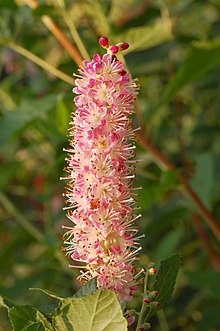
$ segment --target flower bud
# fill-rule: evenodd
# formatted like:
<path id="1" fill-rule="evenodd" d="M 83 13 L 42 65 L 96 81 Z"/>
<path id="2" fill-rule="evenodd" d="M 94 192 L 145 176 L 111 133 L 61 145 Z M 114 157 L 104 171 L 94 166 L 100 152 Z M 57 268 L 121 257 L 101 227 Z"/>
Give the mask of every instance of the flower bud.
<path id="1" fill-rule="evenodd" d="M 150 275 L 155 275 L 157 271 L 155 268 L 152 268 L 148 269 L 149 276 Z"/>
<path id="2" fill-rule="evenodd" d="M 120 51 L 121 50 L 122 51 L 128 49 L 129 48 L 129 44 L 127 42 L 123 42 L 118 44 L 117 45 Z"/>
<path id="3" fill-rule="evenodd" d="M 159 308 L 160 307 L 160 303 L 156 301 L 154 301 L 150 303 L 150 308 L 152 309 Z"/>
<path id="4" fill-rule="evenodd" d="M 101 36 L 99 39 L 99 43 L 102 47 L 106 48 L 108 45 L 108 38 L 104 36 Z"/>
<path id="5" fill-rule="evenodd" d="M 139 329 L 140 331 L 144 331 L 150 329 L 151 327 L 150 323 L 145 323 L 141 325 L 140 325 Z"/>
<path id="6" fill-rule="evenodd" d="M 151 291 L 149 294 L 150 298 L 154 298 L 158 296 L 158 291 L 154 290 L 156 291 Z"/>
<path id="7" fill-rule="evenodd" d="M 144 301 L 146 304 L 150 304 L 151 300 L 149 297 L 146 297 L 144 300 Z"/>
<path id="8" fill-rule="evenodd" d="M 118 49 L 119 51 L 118 46 L 114 45 L 112 45 L 112 47 L 111 45 L 109 49 L 112 54 L 114 54 L 118 53 Z"/>

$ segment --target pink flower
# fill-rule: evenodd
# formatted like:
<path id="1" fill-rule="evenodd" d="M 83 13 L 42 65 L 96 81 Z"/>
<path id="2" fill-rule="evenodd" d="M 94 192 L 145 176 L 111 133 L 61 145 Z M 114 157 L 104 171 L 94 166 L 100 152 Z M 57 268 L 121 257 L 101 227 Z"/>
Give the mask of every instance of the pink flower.
<path id="1" fill-rule="evenodd" d="M 108 53 L 103 56 L 96 54 L 91 62 L 84 61 L 79 71 L 80 75 L 75 83 L 74 93 L 78 95 L 74 99 L 77 109 L 70 123 L 70 148 L 68 152 L 67 162 L 68 182 L 65 195 L 69 206 L 63 209 L 68 209 L 67 216 L 74 225 L 68 227 L 64 226 L 67 231 L 64 237 L 64 243 L 66 254 L 72 259 L 80 263 L 76 267 L 82 268 L 79 279 L 82 283 L 96 277 L 99 288 L 107 288 L 116 292 L 120 298 L 126 301 L 131 300 L 133 293 L 136 288 L 136 272 L 133 263 L 140 249 L 136 235 L 137 231 L 133 224 L 142 215 L 134 215 L 133 212 L 136 202 L 132 194 L 132 185 L 134 178 L 134 165 L 136 161 L 132 160 L 135 154 L 135 146 L 133 142 L 135 135 L 132 123 L 131 116 L 134 112 L 134 101 L 137 94 L 137 87 L 135 82 L 124 68 L 124 64 L 113 55 L 109 45 Z"/>

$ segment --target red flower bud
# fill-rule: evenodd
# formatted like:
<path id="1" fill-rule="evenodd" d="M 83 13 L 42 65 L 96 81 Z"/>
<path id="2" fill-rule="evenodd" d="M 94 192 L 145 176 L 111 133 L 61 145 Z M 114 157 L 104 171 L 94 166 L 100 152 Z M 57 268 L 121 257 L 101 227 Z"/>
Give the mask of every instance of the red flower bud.
<path id="1" fill-rule="evenodd" d="M 121 51 L 128 49 L 129 48 L 129 44 L 127 42 L 123 42 L 119 44 L 118 45 L 120 50 L 123 50 Z"/>
<path id="2" fill-rule="evenodd" d="M 108 38 L 104 36 L 103 36 L 99 38 L 99 43 L 103 48 L 104 46 L 104 48 L 108 46 Z"/>
<path id="3" fill-rule="evenodd" d="M 116 54 L 117 53 L 119 49 L 118 50 L 118 46 L 114 45 L 113 45 L 108 49 L 114 54 Z"/>
<path id="4" fill-rule="evenodd" d="M 144 301 L 146 304 L 150 304 L 151 301 L 149 297 L 146 297 L 144 300 Z"/>

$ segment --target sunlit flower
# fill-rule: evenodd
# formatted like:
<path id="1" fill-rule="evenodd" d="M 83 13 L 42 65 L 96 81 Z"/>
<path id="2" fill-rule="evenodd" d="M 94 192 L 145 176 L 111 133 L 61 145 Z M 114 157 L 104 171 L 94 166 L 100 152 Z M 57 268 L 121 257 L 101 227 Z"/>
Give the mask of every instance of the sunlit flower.
<path id="1" fill-rule="evenodd" d="M 140 249 L 138 242 L 137 231 L 133 223 L 141 216 L 133 214 L 136 202 L 132 194 L 132 186 L 134 178 L 134 165 L 136 161 L 132 160 L 135 155 L 135 146 L 133 142 L 135 135 L 135 131 L 132 127 L 131 116 L 134 112 L 134 102 L 137 92 L 137 87 L 135 81 L 131 77 L 129 73 L 125 71 L 124 64 L 118 60 L 114 54 L 119 50 L 128 49 L 128 43 L 121 43 L 117 45 L 108 46 L 108 41 L 107 37 L 100 37 L 100 44 L 107 49 L 107 54 L 103 55 L 96 54 L 91 62 L 84 61 L 78 75 L 73 92 L 78 95 L 74 99 L 77 110 L 72 116 L 71 126 L 69 135 L 71 148 L 67 150 L 68 154 L 67 161 L 68 182 L 65 195 L 67 199 L 67 216 L 73 224 L 69 226 L 63 226 L 67 231 L 64 236 L 64 243 L 66 254 L 73 260 L 78 262 L 73 267 L 81 267 L 80 281 L 85 282 L 97 276 L 98 287 L 111 289 L 117 293 L 120 298 L 126 301 L 131 300 L 133 292 L 136 288 L 136 271 L 133 264 Z"/>

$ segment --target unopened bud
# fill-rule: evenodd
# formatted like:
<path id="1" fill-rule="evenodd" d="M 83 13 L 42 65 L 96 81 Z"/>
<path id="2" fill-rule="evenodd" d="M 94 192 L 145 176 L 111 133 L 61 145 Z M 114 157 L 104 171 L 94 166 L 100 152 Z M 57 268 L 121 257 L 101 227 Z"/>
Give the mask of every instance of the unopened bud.
<path id="1" fill-rule="evenodd" d="M 123 42 L 118 44 L 117 45 L 120 51 L 121 50 L 122 51 L 128 49 L 129 48 L 129 44 L 127 42 Z"/>
<path id="2" fill-rule="evenodd" d="M 139 329 L 140 331 L 144 331 L 150 329 L 151 327 L 150 323 L 145 323 L 141 325 L 140 325 Z"/>
<path id="3" fill-rule="evenodd" d="M 157 271 L 155 268 L 152 268 L 148 269 L 149 276 L 150 275 L 155 275 Z"/>
<path id="4" fill-rule="evenodd" d="M 149 294 L 150 298 L 154 298 L 158 296 L 158 291 L 151 291 Z"/>
<path id="5" fill-rule="evenodd" d="M 111 45 L 109 49 L 112 54 L 114 54 L 118 53 L 118 49 L 119 51 L 118 46 L 114 45 L 112 45 L 112 47 Z"/>
<path id="6" fill-rule="evenodd" d="M 147 297 L 144 299 L 144 303 L 149 304 L 150 304 L 151 301 L 149 297 Z"/>
<path id="7" fill-rule="evenodd" d="M 104 48 L 108 46 L 108 38 L 104 36 L 103 36 L 99 38 L 99 43 L 103 48 L 104 46 Z"/>
<path id="8" fill-rule="evenodd" d="M 154 301 L 150 303 L 150 308 L 154 309 L 155 308 L 159 308 L 160 307 L 160 303 L 156 301 Z"/>

